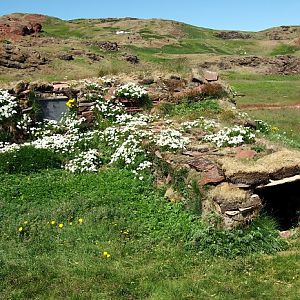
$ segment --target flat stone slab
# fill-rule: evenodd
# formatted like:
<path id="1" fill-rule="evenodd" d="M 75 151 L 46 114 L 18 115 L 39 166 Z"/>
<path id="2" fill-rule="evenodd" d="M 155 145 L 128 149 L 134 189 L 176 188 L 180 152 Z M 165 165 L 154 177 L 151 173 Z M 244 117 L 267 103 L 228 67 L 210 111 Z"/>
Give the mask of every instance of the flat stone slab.
<path id="1" fill-rule="evenodd" d="M 219 78 L 219 74 L 216 72 L 206 70 L 206 71 L 203 72 L 203 75 L 204 79 L 210 82 L 213 81 L 217 81 Z"/>
<path id="2" fill-rule="evenodd" d="M 253 160 L 246 160 L 248 161 L 230 157 L 219 158 L 218 161 L 222 167 L 226 178 L 230 182 L 240 184 L 245 184 L 253 186 L 257 186 L 269 184 L 271 180 L 279 180 L 297 175 L 300 175 L 300 152 L 291 150 L 283 150 L 267 155 L 255 161 Z"/>

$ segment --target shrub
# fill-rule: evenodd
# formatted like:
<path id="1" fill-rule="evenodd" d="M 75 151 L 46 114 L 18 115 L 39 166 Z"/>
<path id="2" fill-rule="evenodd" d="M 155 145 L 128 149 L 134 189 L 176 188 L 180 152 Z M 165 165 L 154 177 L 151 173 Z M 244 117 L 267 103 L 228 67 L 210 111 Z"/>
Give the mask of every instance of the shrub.
<path id="1" fill-rule="evenodd" d="M 208 83 L 202 86 L 202 94 L 204 97 L 205 98 L 212 98 L 216 99 L 224 97 L 228 94 L 222 85 L 218 83 Z"/>
<path id="2" fill-rule="evenodd" d="M 36 172 L 45 169 L 49 169 L 60 168 L 62 164 L 62 160 L 60 156 L 47 149 L 37 149 L 31 146 L 24 146 L 17 150 L 10 152 L 0 153 L 0 173 L 25 173 Z"/>
<path id="3" fill-rule="evenodd" d="M 280 237 L 277 229 L 276 228 L 276 223 L 270 218 L 263 217 L 256 220 L 247 228 L 240 228 L 233 230 L 228 230 L 220 229 L 212 225 L 208 225 L 194 233 L 193 242 L 194 246 L 200 251 L 215 256 L 220 256 L 233 257 L 239 255 L 250 255 L 254 253 L 265 253 L 270 254 L 283 249 L 286 244 Z"/>
<path id="4" fill-rule="evenodd" d="M 201 89 L 191 89 L 185 92 L 185 94 L 182 98 L 186 99 L 188 102 L 192 102 L 199 101 L 207 99 L 217 99 L 222 98 L 229 95 L 228 94 L 228 93 L 222 85 L 217 83 L 208 83 L 201 86 Z"/>

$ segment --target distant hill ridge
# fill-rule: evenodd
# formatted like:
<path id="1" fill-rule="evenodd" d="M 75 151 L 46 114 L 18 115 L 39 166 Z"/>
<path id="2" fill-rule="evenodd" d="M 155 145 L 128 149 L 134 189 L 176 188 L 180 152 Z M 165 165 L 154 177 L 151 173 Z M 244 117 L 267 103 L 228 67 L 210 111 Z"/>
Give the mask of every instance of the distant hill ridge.
<path id="1" fill-rule="evenodd" d="M 66 21 L 58 18 L 35 14 L 14 13 L 0 17 L 0 65 L 1 71 L 0 80 L 11 80 L 20 77 L 45 77 L 55 79 L 63 78 L 67 76 L 72 78 L 94 76 L 132 70 L 149 70 L 163 68 L 171 71 L 180 72 L 198 65 L 210 68 L 221 68 L 245 67 L 254 68 L 258 72 L 268 72 L 269 66 L 266 71 L 265 65 L 282 64 L 277 70 L 290 70 L 297 73 L 298 69 L 294 67 L 298 62 L 300 55 L 300 26 L 282 26 L 255 32 L 210 29 L 191 25 L 176 21 L 156 19 L 141 19 L 129 17 L 121 18 L 79 19 Z M 276 60 L 270 59 L 277 55 L 292 55 L 294 58 Z M 244 61 L 235 58 L 248 56 Z M 223 60 L 224 56 L 229 56 L 234 58 Z"/>

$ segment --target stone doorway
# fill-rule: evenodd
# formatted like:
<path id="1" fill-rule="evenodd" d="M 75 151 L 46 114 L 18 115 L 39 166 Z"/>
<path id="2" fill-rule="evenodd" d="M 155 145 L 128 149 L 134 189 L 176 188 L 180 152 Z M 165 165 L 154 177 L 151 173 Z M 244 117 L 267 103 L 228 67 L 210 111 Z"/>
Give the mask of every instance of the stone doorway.
<path id="1" fill-rule="evenodd" d="M 279 229 L 283 231 L 288 230 L 298 225 L 300 220 L 300 176 L 298 175 L 288 179 L 279 180 L 265 186 L 259 187 L 255 191 L 259 196 L 263 203 L 263 207 L 262 212 L 272 217 L 277 221 L 279 225 Z"/>

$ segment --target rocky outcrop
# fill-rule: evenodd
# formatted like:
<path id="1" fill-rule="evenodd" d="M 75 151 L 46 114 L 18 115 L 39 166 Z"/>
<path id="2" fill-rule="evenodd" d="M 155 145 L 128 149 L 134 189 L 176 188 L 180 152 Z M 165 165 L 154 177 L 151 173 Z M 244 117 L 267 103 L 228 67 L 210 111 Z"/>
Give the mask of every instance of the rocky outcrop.
<path id="1" fill-rule="evenodd" d="M 66 53 L 60 53 L 57 57 L 61 60 L 70 61 L 74 60 L 74 59 L 73 55 Z"/>
<path id="2" fill-rule="evenodd" d="M 272 180 L 278 180 L 300 174 L 300 152 L 289 150 L 282 150 L 265 156 L 254 161 L 246 161 L 235 158 L 228 157 L 219 159 L 218 162 L 221 164 L 227 181 L 237 184 L 246 184 L 255 188 L 255 187 L 269 183 Z"/>
<path id="3" fill-rule="evenodd" d="M 252 220 L 259 215 L 260 210 L 262 207 L 262 202 L 258 195 L 254 194 L 249 191 L 243 190 L 237 186 L 226 182 L 221 184 L 209 192 L 207 198 L 209 202 L 210 209 L 207 211 L 213 211 L 219 215 L 223 224 L 227 228 L 233 228 L 246 223 Z"/>
<path id="4" fill-rule="evenodd" d="M 217 32 L 215 35 L 216 37 L 227 40 L 230 39 L 251 39 L 253 36 L 251 34 L 239 32 L 237 31 L 220 31 L 222 32 Z"/>
<path id="5" fill-rule="evenodd" d="M 0 23 L 0 37 L 8 37 L 6 38 L 17 36 L 23 37 L 24 36 L 31 35 L 35 35 L 41 32 L 42 32 L 42 22 L 45 18 L 44 16 L 31 14 L 26 15 L 18 14 L 14 14 L 16 15 L 12 15 L 3 17 Z"/>
<path id="6" fill-rule="evenodd" d="M 123 59 L 128 62 L 132 64 L 137 64 L 139 63 L 139 59 L 136 55 L 126 54 L 126 52 L 123 56 Z"/>
<path id="7" fill-rule="evenodd" d="M 85 45 L 91 46 L 95 46 L 100 48 L 106 51 L 113 52 L 119 51 L 120 50 L 120 46 L 116 42 L 104 41 L 87 41 L 89 42 L 85 42 Z"/>
<path id="8" fill-rule="evenodd" d="M 35 51 L 26 51 L 14 46 L 10 44 L 5 44 L 1 46 L 0 47 L 0 67 L 9 68 L 19 69 L 36 68 L 49 62 L 48 59 L 41 55 L 39 52 Z"/>
<path id="9" fill-rule="evenodd" d="M 251 68 L 260 69 L 262 73 L 269 74 L 278 74 L 285 75 L 296 74 L 300 74 L 300 60 L 298 57 L 290 55 L 277 55 L 279 56 L 271 57 L 250 56 L 234 57 L 227 57 L 222 59 L 222 61 L 215 62 L 202 64 L 201 66 L 205 68 L 210 67 L 214 65 L 220 69 L 225 70 L 230 69 L 234 67 L 244 67 Z"/>

